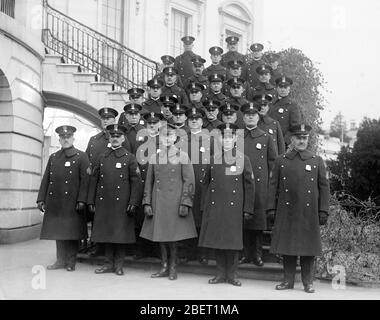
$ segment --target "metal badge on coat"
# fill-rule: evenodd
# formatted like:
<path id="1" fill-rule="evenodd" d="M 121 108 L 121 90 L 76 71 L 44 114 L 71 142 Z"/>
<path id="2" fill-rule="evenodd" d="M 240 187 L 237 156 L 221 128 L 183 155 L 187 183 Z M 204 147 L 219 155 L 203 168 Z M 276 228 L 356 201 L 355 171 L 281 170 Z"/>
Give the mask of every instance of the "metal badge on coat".
<path id="1" fill-rule="evenodd" d="M 262 145 L 259 143 L 257 143 L 256 147 L 259 151 L 260 150 L 262 149 Z"/>
<path id="2" fill-rule="evenodd" d="M 143 125 L 145 124 L 143 120 L 140 120 L 140 124 Z"/>
<path id="3" fill-rule="evenodd" d="M 107 146 L 107 148 L 111 148 L 111 143 L 108 143 Z"/>
<path id="4" fill-rule="evenodd" d="M 268 130 L 270 134 L 273 134 L 275 132 L 271 129 Z"/>
<path id="5" fill-rule="evenodd" d="M 70 167 L 71 165 L 72 164 L 68 161 L 65 162 L 65 167 Z"/>
<path id="6" fill-rule="evenodd" d="M 311 171 L 312 169 L 310 165 L 306 165 L 305 170 L 307 171 Z"/>
<path id="7" fill-rule="evenodd" d="M 230 169 L 231 172 L 236 172 L 236 166 L 231 166 Z"/>
<path id="8" fill-rule="evenodd" d="M 277 111 L 282 114 L 283 112 L 284 114 L 284 109 L 282 108 L 281 108 Z"/>
<path id="9" fill-rule="evenodd" d="M 120 163 L 116 163 L 115 167 L 118 169 L 122 168 L 122 164 Z"/>

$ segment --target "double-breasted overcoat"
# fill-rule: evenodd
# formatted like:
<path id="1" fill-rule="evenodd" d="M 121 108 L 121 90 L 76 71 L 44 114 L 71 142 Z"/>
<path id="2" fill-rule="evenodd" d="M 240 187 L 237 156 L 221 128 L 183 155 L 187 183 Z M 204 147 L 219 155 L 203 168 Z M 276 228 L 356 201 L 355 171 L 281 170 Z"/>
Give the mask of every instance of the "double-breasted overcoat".
<path id="1" fill-rule="evenodd" d="M 213 158 L 213 163 L 207 166 L 203 180 L 205 188 L 205 193 L 201 204 L 203 212 L 202 224 L 199 239 L 199 246 L 217 249 L 238 250 L 242 250 L 243 246 L 243 212 L 253 214 L 254 210 L 255 184 L 251 164 L 249 158 L 242 153 L 235 150 L 234 154 L 222 152 L 217 152 Z"/>
<path id="2" fill-rule="evenodd" d="M 192 210 L 195 188 L 195 182 L 193 166 L 189 160 L 188 155 L 173 146 L 163 150 L 159 150 L 157 154 L 151 157 L 145 182 L 144 195 L 142 205 L 151 205 L 153 213 L 153 217 L 145 217 L 140 236 L 146 239 L 156 242 L 173 242 L 197 237 Z M 189 213 L 185 218 L 179 215 L 180 204 L 189 207 Z"/>
<path id="3" fill-rule="evenodd" d="M 321 254 L 321 243 L 319 221 L 319 212 L 323 212 L 328 213 L 329 199 L 329 184 L 326 174 L 326 170 L 322 158 L 307 150 L 299 152 L 294 149 L 281 156 L 276 159 L 270 180 L 268 195 L 268 201 L 267 210 L 276 210 L 276 216 L 272 236 L 271 247 L 270 251 L 277 254 L 299 256 L 317 256 Z"/>
<path id="4" fill-rule="evenodd" d="M 257 128 L 251 130 L 245 129 L 244 132 L 244 153 L 250 160 L 255 180 L 255 199 L 254 214 L 252 218 L 244 221 L 244 228 L 251 230 L 266 230 L 267 226 L 266 221 L 266 201 L 269 178 L 269 174 L 273 166 L 275 160 L 278 155 L 272 139 L 267 133 L 256 127 Z"/>
<path id="5" fill-rule="evenodd" d="M 143 190 L 140 172 L 135 156 L 128 152 L 125 148 L 122 147 L 115 150 L 111 149 L 108 150 L 100 156 L 90 180 L 88 199 L 88 204 L 95 205 L 95 209 L 94 223 L 92 235 L 92 241 L 100 243 L 117 243 L 119 244 L 135 242 L 135 226 L 134 217 L 128 216 L 126 212 L 128 205 L 140 206 Z"/>
<path id="6" fill-rule="evenodd" d="M 37 203 L 41 201 L 45 202 L 45 210 L 40 239 L 59 240 L 79 240 L 87 238 L 87 228 L 85 213 L 80 214 L 75 209 L 77 202 L 87 203 L 87 197 L 89 178 L 89 174 L 88 169 L 90 164 L 88 159 L 87 154 L 73 147 L 66 149 L 62 149 L 50 156 L 40 187 L 37 199 Z"/>

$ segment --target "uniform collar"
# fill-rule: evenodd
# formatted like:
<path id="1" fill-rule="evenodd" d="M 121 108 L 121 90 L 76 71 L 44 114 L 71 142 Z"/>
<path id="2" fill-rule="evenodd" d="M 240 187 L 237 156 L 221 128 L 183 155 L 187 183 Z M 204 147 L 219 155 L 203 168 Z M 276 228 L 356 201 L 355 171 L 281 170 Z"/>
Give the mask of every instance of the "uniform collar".
<path id="1" fill-rule="evenodd" d="M 123 147 L 121 147 L 119 148 L 115 150 L 114 150 L 111 148 L 110 148 L 105 152 L 105 156 L 107 157 L 113 153 L 114 153 L 116 158 L 119 158 L 127 154 L 128 154 L 126 149 Z"/>
<path id="2" fill-rule="evenodd" d="M 269 124 L 273 122 L 274 120 L 270 117 L 268 115 L 262 116 L 260 114 L 260 118 L 265 124 Z"/>
<path id="3" fill-rule="evenodd" d="M 252 138 L 256 138 L 261 136 L 264 135 L 264 130 L 263 132 L 260 128 L 256 127 L 256 128 L 250 130 L 247 128 L 245 128 L 245 136 L 246 138 L 249 134 Z"/>
<path id="4" fill-rule="evenodd" d="M 298 151 L 294 149 L 290 151 L 288 151 L 285 155 L 285 157 L 291 160 L 292 160 L 296 157 L 297 153 L 299 156 L 303 161 L 308 160 L 314 157 L 315 157 L 313 153 L 311 151 L 307 150 L 302 151 Z"/>
<path id="5" fill-rule="evenodd" d="M 62 153 L 64 153 L 64 155 L 68 158 L 70 158 L 77 154 L 78 154 L 78 150 L 73 146 L 72 147 L 65 149 L 61 149 Z"/>

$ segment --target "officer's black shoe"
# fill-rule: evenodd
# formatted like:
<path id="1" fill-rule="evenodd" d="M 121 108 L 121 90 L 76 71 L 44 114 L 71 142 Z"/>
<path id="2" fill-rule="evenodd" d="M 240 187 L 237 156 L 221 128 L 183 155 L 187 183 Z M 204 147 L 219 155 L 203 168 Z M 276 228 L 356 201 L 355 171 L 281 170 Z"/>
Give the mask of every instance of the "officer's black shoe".
<path id="1" fill-rule="evenodd" d="M 239 280 L 235 279 L 227 279 L 227 283 L 232 284 L 234 286 L 239 286 L 239 288 L 242 284 Z"/>
<path id="2" fill-rule="evenodd" d="M 97 269 L 95 269 L 95 272 L 96 274 L 111 273 L 115 272 L 114 268 L 107 266 L 102 266 L 101 268 Z"/>
<path id="3" fill-rule="evenodd" d="M 314 293 L 315 291 L 315 290 L 312 284 L 308 284 L 310 285 L 305 285 L 304 287 L 304 291 L 307 293 Z"/>
<path id="4" fill-rule="evenodd" d="M 66 269 L 67 271 L 71 272 L 75 271 L 75 266 L 67 266 Z"/>
<path id="5" fill-rule="evenodd" d="M 239 260 L 239 264 L 249 263 L 250 261 L 250 259 L 244 256 Z"/>
<path id="6" fill-rule="evenodd" d="M 117 270 L 116 268 L 115 274 L 119 276 L 123 276 L 124 274 L 123 268 L 118 268 Z"/>
<path id="7" fill-rule="evenodd" d="M 255 265 L 260 267 L 264 266 L 264 262 L 262 261 L 261 257 L 259 257 L 253 260 L 253 264 L 255 264 Z"/>
<path id="8" fill-rule="evenodd" d="M 47 270 L 53 270 L 64 269 L 65 267 L 66 266 L 62 263 L 56 262 L 54 264 L 47 266 Z"/>
<path id="9" fill-rule="evenodd" d="M 292 289 L 294 288 L 294 284 L 290 284 L 289 282 L 282 282 L 281 284 L 277 285 L 276 285 L 275 289 L 278 290 L 285 290 Z"/>
<path id="10" fill-rule="evenodd" d="M 208 281 L 209 284 L 213 284 L 224 283 L 225 281 L 225 279 L 221 277 L 217 276 L 209 280 Z"/>
<path id="11" fill-rule="evenodd" d="M 175 266 L 170 266 L 169 271 L 169 280 L 176 280 L 178 276 L 177 275 L 177 271 Z"/>
<path id="12" fill-rule="evenodd" d="M 169 271 L 167 262 L 164 262 L 162 265 L 162 269 L 157 272 L 151 275 L 151 278 L 153 278 L 168 277 L 169 275 Z"/>

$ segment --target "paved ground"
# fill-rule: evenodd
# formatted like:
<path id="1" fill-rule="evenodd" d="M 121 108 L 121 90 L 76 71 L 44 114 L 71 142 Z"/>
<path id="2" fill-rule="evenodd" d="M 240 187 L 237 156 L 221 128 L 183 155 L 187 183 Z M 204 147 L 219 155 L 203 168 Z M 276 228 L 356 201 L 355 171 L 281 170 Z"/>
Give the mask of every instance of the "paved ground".
<path id="1" fill-rule="evenodd" d="M 154 270 L 150 270 L 151 267 L 141 270 L 125 267 L 125 276 L 120 277 L 113 274 L 97 275 L 92 271 L 96 268 L 88 264 L 77 264 L 77 270 L 71 274 L 65 270 L 46 271 L 46 289 L 34 289 L 35 285 L 44 285 L 39 280 L 43 274 L 43 268 L 37 266 L 45 266 L 54 262 L 55 252 L 55 242 L 36 240 L 12 245 L 0 245 L 0 299 L 86 299 L 115 299 L 148 300 L 152 299 L 183 300 L 192 299 L 196 300 L 223 299 L 229 300 L 240 299 L 245 300 L 292 299 L 380 299 L 380 289 L 352 287 L 348 286 L 343 290 L 334 290 L 330 284 L 315 282 L 316 294 L 306 294 L 302 289 L 302 285 L 298 282 L 294 290 L 278 292 L 274 290 L 275 282 L 242 279 L 243 286 L 239 288 L 226 284 L 211 285 L 207 283 L 209 276 L 180 273 L 178 281 L 170 281 L 166 278 L 158 279 L 151 279 L 150 275 Z"/>

